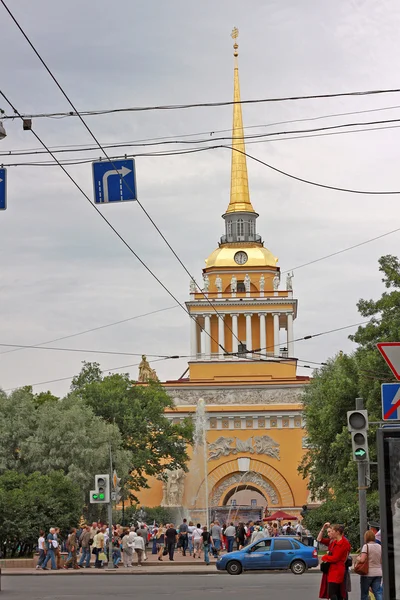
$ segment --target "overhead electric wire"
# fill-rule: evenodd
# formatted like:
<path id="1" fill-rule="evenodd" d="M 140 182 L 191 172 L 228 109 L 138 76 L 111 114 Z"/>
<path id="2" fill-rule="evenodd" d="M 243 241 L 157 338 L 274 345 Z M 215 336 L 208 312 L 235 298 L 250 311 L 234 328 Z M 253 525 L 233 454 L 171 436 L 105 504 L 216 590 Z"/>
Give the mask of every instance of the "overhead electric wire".
<path id="1" fill-rule="evenodd" d="M 75 112 L 83 125 L 96 144 L 113 167 L 118 174 L 118 171 L 116 167 L 99 141 L 79 112 L 70 98 L 36 48 L 22 27 L 7 6 L 4 0 L 0 0 L 6 10 L 21 33 L 37 57 L 40 62 L 64 97 Z M 182 267 L 203 296 L 213 311 L 220 317 L 220 314 L 214 305 L 209 299 L 207 294 L 202 290 L 177 253 L 171 245 L 159 227 L 140 201 L 136 198 L 137 203 L 158 233 L 177 260 Z M 126 187 L 132 194 L 135 198 L 134 192 L 130 187 L 122 173 L 119 174 L 121 185 Z M 215 340 L 207 330 L 206 333 L 224 352 L 227 351 L 223 347 L 220 342 Z M 102 214 L 99 210 L 95 207 L 99 214 L 101 214 L 106 221 L 111 226 L 115 233 L 118 233 L 111 224 Z M 241 342 L 229 325 L 228 328 L 240 344 Z M 195 318 L 186 308 L 181 305 L 191 319 Z M 45 145 L 45 147 L 56 161 L 56 159 Z M 124 239 L 118 234 L 119 238 Z M 126 242 L 124 243 L 130 248 Z M 12 107 L 15 113 L 15 108 Z"/>
<path id="2" fill-rule="evenodd" d="M 328 99 L 346 97 L 352 97 L 371 96 L 395 93 L 400 93 L 400 88 L 389 88 L 385 89 L 343 92 L 320 94 L 300 95 L 233 101 L 208 102 L 164 105 L 143 106 L 125 107 L 112 109 L 77 111 L 44 113 L 37 113 L 23 114 L 24 118 L 30 118 L 34 119 L 43 118 L 63 118 L 85 116 L 93 116 L 131 112 L 140 112 L 170 110 L 179 110 L 197 108 L 202 108 L 232 106 L 238 104 L 244 105 L 249 104 L 256 104 L 286 102 L 321 99 Z M 4 0 L 0 0 L 12 19 L 32 48 L 34 48 L 22 28 L 19 24 L 6 5 Z M 1 119 L 14 119 L 13 115 L 4 115 Z"/>
<path id="3" fill-rule="evenodd" d="M 243 128 L 244 130 L 249 129 L 264 128 L 293 123 L 319 120 L 351 115 L 390 110 L 400 109 L 400 104 L 395 106 L 377 107 L 378 108 L 338 113 L 333 113 L 311 117 L 300 118 L 269 123 L 245 126 Z M 197 132 L 158 137 L 144 138 L 132 141 L 120 142 L 106 142 L 101 145 L 106 148 L 128 147 L 132 144 L 138 144 L 142 142 L 148 142 L 170 140 L 205 135 L 212 136 L 217 133 L 222 133 L 231 132 L 233 129 L 210 130 L 208 131 Z M 87 144 L 71 144 L 67 145 L 62 145 L 48 146 L 55 153 L 62 152 L 70 152 L 90 150 Z M 0 156 L 7 156 L 40 154 L 47 153 L 39 148 L 31 148 L 29 149 L 19 149 L 0 152 Z M 364 129 L 363 131 L 368 131 L 371 129 Z M 301 136 L 304 137 L 315 137 L 313 136 Z"/>
<path id="4" fill-rule="evenodd" d="M 98 326 L 79 332 L 62 336 L 49 340 L 35 344 L 35 346 L 40 346 L 53 343 L 67 339 L 80 336 L 89 333 L 97 331 L 114 326 L 125 323 L 144 317 L 152 315 L 169 310 L 175 309 L 179 305 L 175 305 L 159 309 L 131 317 L 110 323 L 104 325 Z M 22 347 L 20 348 L 16 348 L 2 352 L 0 352 L 0 356 L 7 354 L 16 352 L 23 349 Z"/>
<path id="5" fill-rule="evenodd" d="M 96 211 L 112 230 L 128 249 L 142 265 L 184 311 L 188 314 L 190 319 L 194 318 L 186 308 L 165 285 L 139 256 L 123 237 L 90 199 L 89 197 L 71 175 L 52 153 L 43 141 L 35 131 L 31 128 L 32 133 L 43 147 L 47 149 L 50 155 L 85 198 L 89 203 L 92 208 Z M 21 115 L 5 94 L 0 89 L 0 94 L 13 110 L 15 114 L 19 116 L 19 118 L 23 119 Z M 221 345 L 213 338 L 209 332 L 205 332 L 219 347 Z"/>
<path id="6" fill-rule="evenodd" d="M 297 134 L 305 134 L 321 132 L 326 132 L 333 130 L 343 129 L 349 127 L 359 127 L 377 125 L 384 125 L 396 123 L 400 123 L 400 118 L 373 121 L 344 123 L 314 128 L 295 130 L 279 131 L 238 136 L 213 137 L 202 139 L 193 139 L 189 140 L 179 139 L 161 141 L 133 142 L 101 145 L 98 141 L 96 146 L 72 149 L 61 149 L 53 150 L 53 154 L 62 153 L 67 153 L 88 152 L 97 150 L 98 148 L 102 150 L 106 156 L 105 149 L 118 148 L 163 146 L 172 144 L 177 145 L 213 143 L 228 140 L 242 140 L 248 143 L 253 140 L 261 140 L 275 136 L 292 136 L 297 137 Z M 48 154 L 45 150 L 31 152 L 23 150 L 17 151 L 0 152 L 0 156 L 27 156 L 43 154 Z M 364 129 L 354 130 L 354 132 L 359 131 L 363 133 Z M 379 130 L 379 127 L 373 127 L 372 130 Z"/>
<path id="7" fill-rule="evenodd" d="M 147 356 L 159 358 L 172 358 L 171 356 L 165 355 L 145 353 L 124 352 L 120 351 L 110 351 L 106 350 L 86 349 L 68 348 L 60 347 L 51 347 L 42 345 L 14 344 L 0 342 L 0 347 L 6 347 L 16 349 L 31 349 L 49 351 L 71 352 L 75 353 L 94 354 L 107 354 L 111 355 L 134 356 L 141 356 L 144 354 Z"/>

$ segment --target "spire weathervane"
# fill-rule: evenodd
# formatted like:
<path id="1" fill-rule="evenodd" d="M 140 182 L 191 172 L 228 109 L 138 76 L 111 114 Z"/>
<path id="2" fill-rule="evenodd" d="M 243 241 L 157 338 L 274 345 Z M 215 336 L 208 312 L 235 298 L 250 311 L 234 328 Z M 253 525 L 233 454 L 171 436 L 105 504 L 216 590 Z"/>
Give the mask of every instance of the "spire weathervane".
<path id="1" fill-rule="evenodd" d="M 231 34 L 232 39 L 235 41 L 233 48 L 234 48 L 234 57 L 237 58 L 238 54 L 238 45 L 236 41 L 237 37 L 238 39 L 239 31 L 237 27 L 234 27 Z"/>

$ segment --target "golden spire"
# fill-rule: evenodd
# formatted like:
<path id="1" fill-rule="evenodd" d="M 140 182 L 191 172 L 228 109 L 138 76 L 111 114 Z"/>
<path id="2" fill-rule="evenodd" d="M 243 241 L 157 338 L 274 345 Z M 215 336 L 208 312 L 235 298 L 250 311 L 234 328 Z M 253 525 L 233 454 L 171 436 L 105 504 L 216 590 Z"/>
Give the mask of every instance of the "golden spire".
<path id="1" fill-rule="evenodd" d="M 250 212 L 255 213 L 250 200 L 246 156 L 241 152 L 245 152 L 244 134 L 243 127 L 242 110 L 240 102 L 240 91 L 238 67 L 238 45 L 236 40 L 239 34 L 239 30 L 235 27 L 230 35 L 234 40 L 234 95 L 233 116 L 232 143 L 233 150 L 232 151 L 231 180 L 230 201 L 226 213 L 239 212 Z"/>

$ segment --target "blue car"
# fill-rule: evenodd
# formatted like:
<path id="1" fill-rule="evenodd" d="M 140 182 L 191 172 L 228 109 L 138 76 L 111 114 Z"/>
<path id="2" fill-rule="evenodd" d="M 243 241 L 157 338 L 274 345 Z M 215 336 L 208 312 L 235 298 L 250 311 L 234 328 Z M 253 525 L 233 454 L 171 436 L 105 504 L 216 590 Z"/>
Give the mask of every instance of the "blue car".
<path id="1" fill-rule="evenodd" d="M 306 545 L 296 538 L 290 537 L 281 537 L 267 538 L 258 541 L 238 551 L 225 554 L 218 559 L 216 566 L 218 570 L 225 570 L 232 575 L 239 575 L 242 571 L 257 570 L 269 570 L 290 569 L 294 574 L 299 575 L 303 574 L 307 568 L 318 566 L 319 562 L 317 552 L 315 548 Z"/>

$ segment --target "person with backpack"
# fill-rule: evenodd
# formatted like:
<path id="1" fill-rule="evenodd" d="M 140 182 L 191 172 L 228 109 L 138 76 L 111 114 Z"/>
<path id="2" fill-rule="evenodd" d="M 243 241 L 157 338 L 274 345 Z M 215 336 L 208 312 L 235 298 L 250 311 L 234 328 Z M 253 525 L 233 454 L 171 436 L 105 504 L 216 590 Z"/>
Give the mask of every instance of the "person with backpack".
<path id="1" fill-rule="evenodd" d="M 204 561 L 208 566 L 210 563 L 209 555 L 209 551 L 213 546 L 213 539 L 211 535 L 207 530 L 206 526 L 203 527 L 202 538 L 202 545 L 204 553 Z"/>

